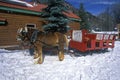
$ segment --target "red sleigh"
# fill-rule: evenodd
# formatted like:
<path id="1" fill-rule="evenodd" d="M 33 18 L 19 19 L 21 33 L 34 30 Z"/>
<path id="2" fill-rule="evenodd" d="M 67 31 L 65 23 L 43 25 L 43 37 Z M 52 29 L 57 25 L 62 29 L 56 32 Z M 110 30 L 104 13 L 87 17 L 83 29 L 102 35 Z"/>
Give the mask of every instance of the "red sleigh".
<path id="1" fill-rule="evenodd" d="M 71 39 L 69 43 L 69 47 L 73 49 L 75 49 L 81 52 L 91 51 L 96 50 L 102 50 L 110 48 L 114 48 L 115 36 L 114 34 L 107 34 L 103 33 L 105 34 L 101 33 L 90 33 L 86 30 L 73 30 L 71 35 Z"/>

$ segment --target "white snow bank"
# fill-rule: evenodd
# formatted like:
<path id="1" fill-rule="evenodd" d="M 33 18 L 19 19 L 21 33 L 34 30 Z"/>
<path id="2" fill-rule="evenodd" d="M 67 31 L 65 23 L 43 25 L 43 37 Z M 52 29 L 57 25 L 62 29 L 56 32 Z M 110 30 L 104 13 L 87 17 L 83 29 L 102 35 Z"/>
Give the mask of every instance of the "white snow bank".
<path id="1" fill-rule="evenodd" d="M 120 53 L 119 55 L 120 47 L 120 42 L 118 41 L 116 42 L 115 43 L 115 47 L 113 50 L 109 49 L 110 51 L 105 53 L 99 54 L 93 54 L 92 56 L 88 55 L 89 56 L 75 57 L 73 58 L 68 55 L 65 55 L 65 60 L 61 62 L 59 61 L 57 55 L 55 56 L 45 56 L 45 60 L 43 64 L 34 64 L 34 61 L 32 56 L 24 55 L 29 53 L 27 50 L 23 51 L 18 51 L 20 50 L 14 51 L 9 51 L 2 49 L 0 49 L 0 80 L 119 80 L 120 78 Z"/>

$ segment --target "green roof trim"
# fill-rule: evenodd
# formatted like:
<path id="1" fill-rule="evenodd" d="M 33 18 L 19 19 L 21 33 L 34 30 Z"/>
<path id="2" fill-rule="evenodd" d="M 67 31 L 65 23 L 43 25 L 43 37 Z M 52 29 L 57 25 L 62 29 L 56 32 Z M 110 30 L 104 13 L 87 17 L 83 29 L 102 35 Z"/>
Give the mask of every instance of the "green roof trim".
<path id="1" fill-rule="evenodd" d="M 12 11 L 15 12 L 28 14 L 33 15 L 37 15 L 37 16 L 41 15 L 41 12 L 37 12 L 28 10 L 23 9 L 13 8 L 2 6 L 0 6 L 0 10 Z"/>
<path id="2" fill-rule="evenodd" d="M 9 11 L 20 13 L 22 13 L 32 15 L 40 16 L 41 14 L 41 12 L 37 12 L 23 9 L 15 8 L 8 7 L 4 6 L 0 6 L 0 10 Z M 79 22 L 82 20 L 74 18 L 69 18 L 69 20 Z"/>
<path id="3" fill-rule="evenodd" d="M 79 21 L 81 21 L 81 19 L 71 18 L 67 18 L 71 21 L 81 22 Z"/>
<path id="4" fill-rule="evenodd" d="M 5 23 L 6 22 L 0 21 L 0 25 L 4 25 Z"/>

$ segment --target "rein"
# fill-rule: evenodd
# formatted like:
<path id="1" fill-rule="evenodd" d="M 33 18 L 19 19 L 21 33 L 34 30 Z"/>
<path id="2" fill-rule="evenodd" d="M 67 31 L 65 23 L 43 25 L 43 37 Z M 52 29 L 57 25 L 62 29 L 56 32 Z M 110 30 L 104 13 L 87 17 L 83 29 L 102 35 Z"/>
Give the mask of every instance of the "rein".
<path id="1" fill-rule="evenodd" d="M 37 43 L 37 41 L 41 43 L 47 47 L 51 47 L 53 45 L 50 45 L 40 40 L 36 40 Z M 58 44 L 57 42 L 56 46 L 60 45 Z"/>

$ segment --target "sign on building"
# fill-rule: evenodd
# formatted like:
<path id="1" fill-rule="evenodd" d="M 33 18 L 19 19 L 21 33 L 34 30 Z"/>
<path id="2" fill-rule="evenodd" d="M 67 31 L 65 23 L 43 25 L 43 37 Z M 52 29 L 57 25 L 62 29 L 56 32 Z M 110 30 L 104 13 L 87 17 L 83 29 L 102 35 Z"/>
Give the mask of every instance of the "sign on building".
<path id="1" fill-rule="evenodd" d="M 73 30 L 72 37 L 73 40 L 75 41 L 82 42 L 82 31 L 80 30 Z"/>

